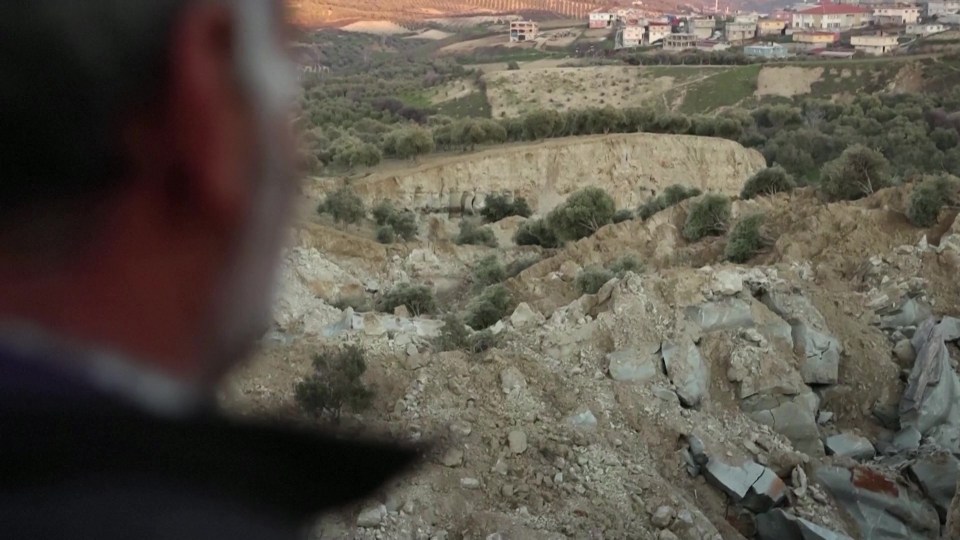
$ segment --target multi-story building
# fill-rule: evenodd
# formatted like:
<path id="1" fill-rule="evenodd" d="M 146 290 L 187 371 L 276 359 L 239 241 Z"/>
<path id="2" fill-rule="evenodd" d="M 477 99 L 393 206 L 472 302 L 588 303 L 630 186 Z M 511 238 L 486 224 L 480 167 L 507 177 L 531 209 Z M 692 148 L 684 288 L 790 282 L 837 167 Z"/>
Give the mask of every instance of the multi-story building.
<path id="1" fill-rule="evenodd" d="M 589 28 L 593 29 L 612 28 L 618 19 L 617 10 L 613 8 L 599 8 L 589 13 Z"/>
<path id="2" fill-rule="evenodd" d="M 770 58 L 784 58 L 788 56 L 788 51 L 786 47 L 782 45 L 773 43 L 766 43 L 764 44 L 755 44 L 744 47 L 744 51 L 745 55 L 753 57 Z"/>
<path id="3" fill-rule="evenodd" d="M 688 31 L 696 36 L 700 39 L 707 39 L 713 36 L 716 26 L 716 21 L 712 16 L 707 18 L 695 18 L 688 21 Z"/>
<path id="4" fill-rule="evenodd" d="M 874 35 L 851 36 L 851 44 L 855 50 L 863 52 L 870 55 L 882 55 L 895 50 L 898 48 L 898 40 L 896 34 L 881 33 Z"/>
<path id="5" fill-rule="evenodd" d="M 791 24 L 792 28 L 816 30 L 842 31 L 865 26 L 872 20 L 868 9 L 858 5 L 844 5 L 825 3 L 795 12 L 792 16 Z"/>
<path id="6" fill-rule="evenodd" d="M 762 36 L 779 35 L 783 33 L 787 23 L 785 21 L 776 19 L 760 19 L 757 23 L 757 35 Z"/>
<path id="7" fill-rule="evenodd" d="M 818 31 L 802 31 L 792 34 L 792 41 L 797 44 L 797 48 L 804 49 L 817 49 L 826 47 L 839 42 L 840 37 L 838 33 Z"/>
<path id="8" fill-rule="evenodd" d="M 627 48 L 632 47 L 637 47 L 644 43 L 645 27 L 638 24 L 627 24 L 622 29 L 622 46 Z"/>
<path id="9" fill-rule="evenodd" d="M 695 34 L 687 33 L 673 33 L 663 38 L 663 49 L 675 51 L 680 50 L 696 48 L 698 40 L 698 38 Z"/>
<path id="10" fill-rule="evenodd" d="M 939 23 L 919 23 L 906 26 L 906 34 L 911 35 L 926 36 L 942 32 L 946 30 L 946 25 Z"/>
<path id="11" fill-rule="evenodd" d="M 878 6 L 873 9 L 874 23 L 881 25 L 899 25 L 914 24 L 918 22 L 921 14 L 921 8 L 914 5 L 905 6 L 901 5 L 899 6 Z"/>
<path id="12" fill-rule="evenodd" d="M 644 39 L 645 44 L 653 44 L 662 40 L 668 35 L 672 34 L 672 26 L 668 24 L 650 23 L 647 27 L 647 32 Z"/>
<path id="13" fill-rule="evenodd" d="M 724 30 L 724 35 L 726 40 L 731 43 L 742 43 L 745 41 L 754 39 L 756 37 L 757 27 L 756 23 L 740 22 L 733 22 L 731 23 L 726 23 Z"/>
<path id="14" fill-rule="evenodd" d="M 510 42 L 520 42 L 531 41 L 535 39 L 539 33 L 539 27 L 538 22 L 521 20 L 519 21 L 512 21 L 510 24 Z"/>
<path id="15" fill-rule="evenodd" d="M 755 13 L 751 13 L 749 14 L 742 14 L 734 16 L 734 22 L 741 23 L 756 23 L 760 18 L 759 14 Z"/>
<path id="16" fill-rule="evenodd" d="M 925 2 L 923 5 L 925 16 L 929 17 L 947 14 L 954 14 L 960 12 L 960 0 L 944 0 L 940 1 L 934 0 Z"/>

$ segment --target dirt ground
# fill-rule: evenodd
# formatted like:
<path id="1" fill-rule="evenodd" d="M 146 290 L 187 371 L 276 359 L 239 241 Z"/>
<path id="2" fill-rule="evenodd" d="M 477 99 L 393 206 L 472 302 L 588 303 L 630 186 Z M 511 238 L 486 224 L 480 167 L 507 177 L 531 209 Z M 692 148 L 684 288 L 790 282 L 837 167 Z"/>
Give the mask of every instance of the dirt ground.
<path id="1" fill-rule="evenodd" d="M 351 32 L 363 33 L 381 35 L 393 35 L 409 33 L 411 31 L 391 21 L 359 21 L 349 25 L 343 26 L 340 30 Z"/>
<path id="2" fill-rule="evenodd" d="M 405 39 L 423 39 L 435 41 L 442 40 L 450 37 L 454 35 L 454 34 L 435 29 L 427 29 L 413 36 L 409 36 Z"/>
<path id="3" fill-rule="evenodd" d="M 770 96 L 791 97 L 810 93 L 812 84 L 820 81 L 823 71 L 823 67 L 809 68 L 792 67 L 765 67 L 761 69 L 758 77 L 756 95 L 757 97 Z"/>

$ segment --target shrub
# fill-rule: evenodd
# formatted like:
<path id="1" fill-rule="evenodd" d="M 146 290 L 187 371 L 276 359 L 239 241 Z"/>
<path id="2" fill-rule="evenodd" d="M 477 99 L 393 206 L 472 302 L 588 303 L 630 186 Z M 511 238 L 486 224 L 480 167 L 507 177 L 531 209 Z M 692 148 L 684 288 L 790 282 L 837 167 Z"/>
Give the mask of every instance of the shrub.
<path id="1" fill-rule="evenodd" d="M 345 186 L 328 195 L 317 211 L 321 213 L 329 213 L 336 222 L 348 224 L 352 224 L 359 221 L 364 217 L 365 213 L 364 205 L 361 199 L 350 188 Z"/>
<path id="2" fill-rule="evenodd" d="M 957 178 L 945 174 L 932 177 L 926 177 L 911 193 L 907 215 L 912 224 L 918 227 L 931 227 L 937 223 L 941 209 L 945 204 L 952 203 L 957 185 Z"/>
<path id="3" fill-rule="evenodd" d="M 882 154 L 863 145 L 858 144 L 847 148 L 838 159 L 826 163 L 821 170 L 821 189 L 830 200 L 855 200 L 871 194 L 877 190 L 891 185 L 890 164 Z"/>
<path id="4" fill-rule="evenodd" d="M 637 215 L 643 220 L 648 219 L 657 213 L 690 198 L 698 196 L 702 193 L 699 189 L 685 186 L 679 184 L 675 184 L 668 187 L 659 195 L 646 202 L 638 208 Z"/>
<path id="5" fill-rule="evenodd" d="M 382 201 L 373 209 L 372 214 L 375 221 L 378 226 L 388 225 L 392 217 L 396 214 L 397 210 L 390 201 Z"/>
<path id="6" fill-rule="evenodd" d="M 613 223 L 620 223 L 631 220 L 635 217 L 633 211 L 628 209 L 621 209 L 614 214 L 613 219 Z"/>
<path id="7" fill-rule="evenodd" d="M 396 212 L 388 219 L 388 224 L 394 231 L 398 237 L 406 241 L 414 240 L 417 236 L 418 230 L 416 215 L 410 211 Z"/>
<path id="8" fill-rule="evenodd" d="M 518 245 L 537 245 L 549 249 L 556 248 L 562 245 L 553 230 L 549 227 L 544 219 L 537 219 L 535 220 L 529 220 L 520 225 L 514 237 L 514 242 Z"/>
<path id="9" fill-rule="evenodd" d="M 372 302 L 370 298 L 364 295 L 341 297 L 332 305 L 342 311 L 348 308 L 352 309 L 358 313 L 368 312 L 373 310 Z"/>
<path id="10" fill-rule="evenodd" d="M 295 400 L 304 411 L 318 416 L 330 412 L 338 420 L 345 405 L 356 412 L 369 406 L 374 393 L 364 385 L 361 379 L 367 368 L 364 351 L 356 346 L 349 346 L 342 349 L 331 349 L 315 354 L 313 358 L 313 373 L 296 383 L 294 390 Z"/>
<path id="11" fill-rule="evenodd" d="M 472 274 L 474 285 L 481 288 L 501 282 L 506 279 L 506 272 L 503 266 L 499 260 L 494 254 L 479 261 L 474 268 Z"/>
<path id="12" fill-rule="evenodd" d="M 625 255 L 612 263 L 608 268 L 616 277 L 623 277 L 628 272 L 638 272 L 641 270 L 642 266 L 637 258 L 632 255 Z"/>
<path id="13" fill-rule="evenodd" d="M 511 302 L 511 295 L 504 285 L 494 285 L 487 288 L 477 297 L 470 302 L 465 323 L 475 330 L 482 330 L 492 326 L 508 315 Z"/>
<path id="14" fill-rule="evenodd" d="M 396 240 L 396 233 L 392 227 L 388 225 L 383 225 L 377 229 L 376 238 L 379 243 L 384 244 L 393 244 Z"/>
<path id="15" fill-rule="evenodd" d="M 472 221 L 464 219 L 460 224 L 460 230 L 458 235 L 455 240 L 456 245 L 485 245 L 489 247 L 496 247 L 498 243 L 493 231 L 488 227 L 481 227 Z"/>
<path id="16" fill-rule="evenodd" d="M 505 271 L 507 278 L 514 278 L 528 268 L 539 262 L 539 258 L 535 257 L 526 257 L 524 258 L 518 259 L 510 263 L 506 266 Z"/>
<path id="17" fill-rule="evenodd" d="M 514 61 L 509 61 L 507 65 L 507 69 L 508 71 L 519 70 L 520 68 L 518 62 Z"/>
<path id="18" fill-rule="evenodd" d="M 444 325 L 441 330 L 441 332 L 435 343 L 436 348 L 440 351 L 451 351 L 465 349 L 468 347 L 470 335 L 468 330 L 463 321 L 456 315 L 451 313 L 444 318 Z"/>
<path id="19" fill-rule="evenodd" d="M 405 306 L 412 315 L 417 316 L 432 313 L 436 311 L 436 302 L 432 291 L 426 286 L 405 283 L 396 286 L 383 297 L 381 304 L 381 311 L 388 313 L 393 313 L 398 306 Z"/>
<path id="20" fill-rule="evenodd" d="M 415 158 L 420 155 L 432 152 L 435 148 L 434 140 L 431 132 L 423 128 L 417 127 L 402 128 L 390 134 L 385 146 L 389 148 L 396 157 L 403 159 Z"/>
<path id="21" fill-rule="evenodd" d="M 567 240 L 577 240 L 591 235 L 603 226 L 611 223 L 616 210 L 613 199 L 602 189 L 594 187 L 590 187 L 579 191 L 570 196 L 565 203 L 556 208 L 548 215 L 547 222 L 549 226 L 559 238 Z"/>
<path id="22" fill-rule="evenodd" d="M 762 234 L 761 227 L 763 223 L 763 214 L 756 214 L 744 218 L 737 222 L 729 236 L 728 242 L 725 248 L 724 257 L 728 260 L 735 263 L 745 263 L 761 250 L 766 243 Z"/>
<path id="23" fill-rule="evenodd" d="M 480 212 L 481 216 L 488 222 L 493 223 L 514 215 L 525 217 L 529 217 L 532 212 L 526 200 L 521 197 L 511 202 L 506 195 L 495 194 L 497 195 L 488 195 L 485 199 L 485 203 L 484 207 Z"/>
<path id="24" fill-rule="evenodd" d="M 575 280 L 575 285 L 578 291 L 582 294 L 595 294 L 599 291 L 601 287 L 615 277 L 612 271 L 595 266 L 583 269 L 577 276 Z"/>
<path id="25" fill-rule="evenodd" d="M 664 198 L 662 196 L 658 196 L 651 199 L 639 207 L 637 211 L 637 215 L 641 220 L 646 220 L 662 210 L 666 209 Z"/>
<path id="26" fill-rule="evenodd" d="M 789 191 L 795 188 L 796 184 L 790 174 L 783 168 L 778 165 L 761 170 L 751 177 L 745 184 L 741 193 L 741 198 L 746 199 L 753 199 L 754 197 L 772 195 L 777 193 Z"/>
<path id="27" fill-rule="evenodd" d="M 725 196 L 717 194 L 708 194 L 692 206 L 688 215 L 682 232 L 684 237 L 689 241 L 696 241 L 708 236 L 717 236 L 726 232 L 731 216 L 731 204 L 729 199 Z"/>
<path id="28" fill-rule="evenodd" d="M 480 354 L 496 347 L 499 346 L 500 341 L 500 337 L 495 335 L 491 330 L 487 329 L 471 335 L 468 339 L 466 348 L 468 352 L 475 354 Z"/>

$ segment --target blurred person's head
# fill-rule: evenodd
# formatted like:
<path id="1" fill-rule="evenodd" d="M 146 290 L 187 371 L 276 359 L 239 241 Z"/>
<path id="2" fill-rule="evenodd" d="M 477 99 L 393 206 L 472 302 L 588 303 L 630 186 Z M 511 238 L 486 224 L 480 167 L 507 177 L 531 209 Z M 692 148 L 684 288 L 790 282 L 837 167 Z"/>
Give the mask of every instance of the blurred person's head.
<path id="1" fill-rule="evenodd" d="M 294 97 L 293 72 L 284 52 L 284 16 L 281 0 L 4 0 L 0 6 L 0 259 L 0 322 L 33 324 L 78 344 L 108 348 L 183 380 L 210 384 L 244 354 L 267 326 L 277 261 L 295 188 L 288 112 Z"/>

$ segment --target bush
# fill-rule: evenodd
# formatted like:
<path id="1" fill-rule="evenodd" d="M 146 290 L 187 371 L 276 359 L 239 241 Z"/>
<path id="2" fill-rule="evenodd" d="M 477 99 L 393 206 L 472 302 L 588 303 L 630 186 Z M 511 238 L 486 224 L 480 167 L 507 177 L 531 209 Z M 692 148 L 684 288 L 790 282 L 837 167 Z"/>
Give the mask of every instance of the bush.
<path id="1" fill-rule="evenodd" d="M 518 62 L 514 61 L 510 61 L 507 66 L 507 70 L 509 71 L 518 70 L 520 69 Z"/>
<path id="2" fill-rule="evenodd" d="M 556 248 L 562 245 L 554 232 L 543 219 L 537 219 L 535 220 L 529 220 L 521 224 L 514 236 L 514 242 L 518 245 L 537 245 L 549 249 Z"/>
<path id="3" fill-rule="evenodd" d="M 648 219 L 657 213 L 690 198 L 698 196 L 702 193 L 699 189 L 685 186 L 679 184 L 675 184 L 666 188 L 664 192 L 648 201 L 639 207 L 637 213 L 638 217 L 644 220 Z"/>
<path id="4" fill-rule="evenodd" d="M 455 240 L 456 245 L 485 245 L 489 247 L 496 247 L 498 243 L 493 231 L 488 227 L 481 227 L 472 221 L 464 219 L 460 224 L 460 230 L 458 235 Z"/>
<path id="5" fill-rule="evenodd" d="M 366 296 L 361 295 L 357 296 L 340 297 L 333 305 L 333 306 L 342 311 L 348 308 L 352 309 L 358 313 L 368 312 L 373 310 L 372 301 Z"/>
<path id="6" fill-rule="evenodd" d="M 511 302 L 511 295 L 504 285 L 494 285 L 487 288 L 476 298 L 472 300 L 468 306 L 468 313 L 465 323 L 475 330 L 482 330 L 494 325 L 508 315 Z"/>
<path id="7" fill-rule="evenodd" d="M 570 196 L 567 201 L 552 211 L 546 220 L 549 226 L 559 238 L 566 240 L 577 240 L 592 235 L 600 228 L 612 222 L 616 210 L 613 199 L 602 189 L 594 187 L 590 187 L 579 191 Z"/>
<path id="8" fill-rule="evenodd" d="M 612 271 L 598 267 L 589 267 L 582 270 L 577 276 L 575 280 L 575 285 L 578 291 L 582 294 L 596 294 L 600 289 L 605 284 L 616 277 Z"/>
<path id="9" fill-rule="evenodd" d="M 616 277 L 621 278 L 628 272 L 638 272 L 642 269 L 642 265 L 636 257 L 632 255 L 625 255 L 612 263 L 608 268 Z"/>
<path id="10" fill-rule="evenodd" d="M 352 224 L 361 220 L 365 214 L 365 209 L 362 200 L 350 188 L 345 186 L 328 195 L 325 200 L 318 209 L 318 213 L 327 213 L 331 215 L 335 222 L 348 224 Z"/>
<path id="11" fill-rule="evenodd" d="M 871 194 L 880 189 L 891 185 L 890 164 L 882 154 L 858 143 L 846 149 L 839 158 L 825 164 L 821 171 L 821 189 L 830 200 L 855 200 Z"/>
<path id="12" fill-rule="evenodd" d="M 415 239 L 418 233 L 418 228 L 416 216 L 412 211 L 405 211 L 399 212 L 393 214 L 388 221 L 388 225 L 394 230 L 397 236 L 405 241 L 410 241 Z"/>
<path id="13" fill-rule="evenodd" d="M 396 240 L 396 233 L 392 227 L 388 225 L 383 225 L 377 229 L 376 238 L 379 243 L 384 244 L 393 244 Z"/>
<path id="14" fill-rule="evenodd" d="M 488 195 L 485 199 L 484 207 L 480 212 L 481 216 L 488 222 L 493 223 L 511 216 L 529 217 L 532 212 L 526 200 L 521 197 L 511 202 L 506 195 Z"/>
<path id="15" fill-rule="evenodd" d="M 689 241 L 696 241 L 708 236 L 719 236 L 726 232 L 731 216 L 731 204 L 729 199 L 725 196 L 717 194 L 708 194 L 692 206 L 688 215 L 682 232 L 684 237 Z"/>
<path id="16" fill-rule="evenodd" d="M 763 215 L 757 214 L 742 218 L 735 226 L 731 232 L 725 249 L 724 256 L 726 260 L 736 263 L 745 263 L 760 251 L 766 243 L 762 234 L 761 227 L 763 223 Z"/>
<path id="17" fill-rule="evenodd" d="M 657 213 L 667 208 L 663 196 L 659 196 L 651 199 L 639 207 L 637 211 L 637 216 L 644 221 L 648 219 Z"/>
<path id="18" fill-rule="evenodd" d="M 349 346 L 342 349 L 330 349 L 316 354 L 313 358 L 313 373 L 306 378 L 296 383 L 294 390 L 295 400 L 304 411 L 319 416 L 326 413 L 332 413 L 338 420 L 345 405 L 356 412 L 369 407 L 374 393 L 364 385 L 361 379 L 367 368 L 364 351 L 356 346 Z"/>
<path id="19" fill-rule="evenodd" d="M 506 279 L 506 272 L 503 266 L 495 255 L 492 255 L 480 260 L 474 268 L 472 274 L 474 285 L 481 288 L 501 282 Z"/>
<path id="20" fill-rule="evenodd" d="M 791 175 L 783 168 L 778 165 L 761 170 L 751 177 L 745 184 L 741 193 L 741 198 L 746 199 L 752 199 L 758 196 L 765 196 L 788 191 L 793 189 L 797 186 Z"/>
<path id="21" fill-rule="evenodd" d="M 466 350 L 471 353 L 476 354 L 480 354 L 496 347 L 500 345 L 500 337 L 494 334 L 491 330 L 487 329 L 476 333 L 472 335 L 468 338 Z"/>
<path id="22" fill-rule="evenodd" d="M 444 326 L 442 327 L 440 335 L 435 343 L 436 348 L 440 351 L 451 351 L 465 349 L 468 347 L 470 334 L 467 328 L 459 317 L 454 314 L 449 314 L 444 319 Z"/>
<path id="23" fill-rule="evenodd" d="M 633 211 L 627 209 L 623 209 L 616 212 L 613 217 L 613 223 L 620 223 L 631 220 L 635 217 Z"/>
<path id="24" fill-rule="evenodd" d="M 383 297 L 381 304 L 381 311 L 388 313 L 393 313 L 398 306 L 405 306 L 412 315 L 417 316 L 435 312 L 437 307 L 433 292 L 426 286 L 405 283 L 396 286 Z"/>
<path id="25" fill-rule="evenodd" d="M 372 214 L 375 221 L 378 226 L 381 226 L 389 224 L 392 217 L 396 214 L 397 210 L 390 201 L 382 201 L 373 209 Z"/>
<path id="26" fill-rule="evenodd" d="M 907 215 L 912 224 L 918 227 L 931 227 L 937 223 L 941 209 L 946 204 L 952 203 L 957 185 L 957 178 L 945 174 L 932 177 L 926 177 L 911 193 Z"/>

